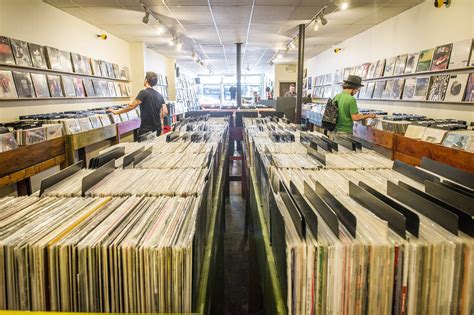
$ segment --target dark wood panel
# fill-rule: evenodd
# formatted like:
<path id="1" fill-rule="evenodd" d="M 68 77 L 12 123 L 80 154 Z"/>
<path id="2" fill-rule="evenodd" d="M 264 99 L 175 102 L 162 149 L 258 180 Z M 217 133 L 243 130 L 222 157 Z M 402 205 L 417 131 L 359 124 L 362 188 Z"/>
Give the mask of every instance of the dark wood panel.
<path id="1" fill-rule="evenodd" d="M 393 156 L 393 160 L 398 160 L 404 162 L 413 166 L 419 166 L 421 161 L 421 159 L 408 155 L 405 154 L 400 152 L 394 151 Z"/>
<path id="2" fill-rule="evenodd" d="M 104 127 L 95 129 L 71 135 L 66 135 L 66 142 L 69 150 L 76 150 L 101 141 L 112 138 L 116 136 L 117 132 L 115 124 Z"/>
<path id="3" fill-rule="evenodd" d="M 65 150 L 64 138 L 62 137 L 27 146 L 22 146 L 17 149 L 0 153 L 0 177 L 2 177 L 32 166 L 39 163 L 64 154 Z"/>
<path id="4" fill-rule="evenodd" d="M 395 134 L 387 131 L 384 131 L 376 129 L 369 127 L 370 132 L 372 133 L 371 137 L 373 137 L 373 142 L 383 147 L 388 149 L 392 149 L 394 148 Z"/>
<path id="5" fill-rule="evenodd" d="M 117 130 L 117 135 L 119 136 L 139 128 L 141 124 L 141 119 L 137 118 L 138 119 L 135 119 L 119 123 L 116 124 Z"/>

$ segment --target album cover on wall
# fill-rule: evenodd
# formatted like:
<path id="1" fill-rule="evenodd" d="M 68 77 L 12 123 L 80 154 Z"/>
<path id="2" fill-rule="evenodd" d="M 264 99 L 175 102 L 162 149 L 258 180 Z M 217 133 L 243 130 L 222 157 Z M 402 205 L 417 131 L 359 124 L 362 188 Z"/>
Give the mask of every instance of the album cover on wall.
<path id="1" fill-rule="evenodd" d="M 374 74 L 374 78 L 378 78 L 383 76 L 385 67 L 385 64 L 386 60 L 384 59 L 377 61 L 377 65 Z"/>
<path id="2" fill-rule="evenodd" d="M 102 96 L 108 97 L 112 96 L 108 93 L 110 92 L 108 86 L 107 81 L 101 80 L 100 79 L 99 84 L 100 86 L 103 94 Z"/>
<path id="3" fill-rule="evenodd" d="M 424 50 L 420 52 L 417 66 L 416 71 L 417 72 L 429 71 L 431 69 L 431 65 L 435 48 L 430 49 Z"/>
<path id="4" fill-rule="evenodd" d="M 367 85 L 364 85 L 364 86 L 360 88 L 360 89 L 355 96 L 355 97 L 359 98 L 363 98 L 365 94 L 367 89 Z"/>
<path id="5" fill-rule="evenodd" d="M 413 99 L 418 100 L 426 100 L 430 79 L 430 77 L 419 77 L 416 79 L 416 83 L 415 92 L 413 98 Z"/>
<path id="6" fill-rule="evenodd" d="M 444 101 L 449 102 L 458 102 L 462 101 L 465 89 L 469 74 L 468 73 L 464 73 L 462 74 L 455 74 L 450 76 L 449 82 Z"/>
<path id="7" fill-rule="evenodd" d="M 83 78 L 82 80 L 83 82 L 85 93 L 87 97 L 92 97 L 96 96 L 95 90 L 94 89 L 92 80 L 88 78 Z"/>
<path id="8" fill-rule="evenodd" d="M 28 48 L 28 44 L 27 42 L 15 39 L 10 39 L 11 47 L 16 63 L 19 66 L 32 67 L 32 63 L 30 55 Z"/>
<path id="9" fill-rule="evenodd" d="M 90 61 L 90 65 L 92 70 L 92 75 L 99 76 L 101 76 L 100 61 L 96 59 L 92 59 L 91 57 Z"/>
<path id="10" fill-rule="evenodd" d="M 82 79 L 80 78 L 74 77 L 73 80 L 74 87 L 75 91 L 75 95 L 78 97 L 85 97 L 85 91 Z"/>
<path id="11" fill-rule="evenodd" d="M 0 98 L 4 99 L 17 98 L 18 98 L 17 91 L 16 93 L 15 85 L 11 71 L 8 71 L 0 70 Z"/>
<path id="12" fill-rule="evenodd" d="M 382 94 L 381 98 L 384 99 L 390 99 L 390 95 L 393 87 L 394 81 L 395 80 L 387 80 L 383 91 Z"/>
<path id="13" fill-rule="evenodd" d="M 0 36 L 0 64 L 4 64 L 15 65 L 15 61 L 11 47 L 10 43 L 10 39 L 8 37 Z"/>
<path id="14" fill-rule="evenodd" d="M 473 40 L 471 39 L 464 40 L 453 43 L 452 51 L 451 56 L 448 67 L 450 69 L 457 69 L 467 67 L 469 62 L 469 59 L 471 52 Z"/>
<path id="15" fill-rule="evenodd" d="M 74 84 L 73 79 L 72 77 L 68 76 L 62 76 L 62 85 L 65 98 L 66 97 L 76 97 Z"/>
<path id="16" fill-rule="evenodd" d="M 415 54 L 408 54 L 406 64 L 404 73 L 407 74 L 411 74 L 416 72 L 416 68 L 418 63 L 419 55 L 418 53 L 413 53 Z"/>
<path id="17" fill-rule="evenodd" d="M 373 95 L 375 86 L 375 82 L 370 82 L 367 84 L 367 88 L 363 97 L 363 98 L 367 99 L 371 99 Z"/>
<path id="18" fill-rule="evenodd" d="M 115 77 L 114 71 L 112 63 L 108 62 L 106 62 L 108 77 L 113 78 Z"/>
<path id="19" fill-rule="evenodd" d="M 121 79 L 130 80 L 130 71 L 128 67 L 124 66 L 123 66 L 121 70 Z M 168 84 L 166 83 L 168 82 L 164 83 L 164 84 Z"/>
<path id="20" fill-rule="evenodd" d="M 61 65 L 63 69 L 63 71 L 68 72 L 73 72 L 73 69 L 71 61 L 71 53 L 66 51 L 60 50 L 59 49 L 59 53 Z"/>
<path id="21" fill-rule="evenodd" d="M 59 71 L 63 71 L 63 69 L 61 63 L 60 54 L 58 49 L 51 47 L 45 47 L 46 56 L 49 68 L 50 69 Z"/>
<path id="22" fill-rule="evenodd" d="M 71 53 L 71 57 L 72 61 L 73 69 L 75 73 L 84 74 L 86 74 L 86 71 L 84 61 L 82 60 L 81 55 L 75 53 Z"/>
<path id="23" fill-rule="evenodd" d="M 400 75 L 404 74 L 408 55 L 406 54 L 402 55 L 400 55 L 396 58 L 394 70 L 394 75 Z"/>
<path id="24" fill-rule="evenodd" d="M 47 69 L 48 67 L 45 54 L 44 52 L 44 48 L 43 46 L 31 43 L 28 43 L 29 49 L 30 54 L 33 66 L 34 67 L 43 69 Z"/>
<path id="25" fill-rule="evenodd" d="M 375 78 L 374 77 L 375 73 L 377 64 L 377 61 L 373 62 L 372 62 L 369 67 L 367 75 L 367 79 Z"/>
<path id="26" fill-rule="evenodd" d="M 47 75 L 47 77 L 48 85 L 51 97 L 64 97 L 63 90 L 62 91 L 61 77 L 58 75 Z"/>
<path id="27" fill-rule="evenodd" d="M 363 70 L 362 65 L 359 65 L 355 67 L 354 75 L 361 77 L 362 77 L 362 72 Z"/>
<path id="28" fill-rule="evenodd" d="M 391 91 L 390 98 L 391 99 L 397 100 L 401 98 L 402 93 L 404 85 L 405 80 L 403 79 L 395 79 L 393 82 L 393 86 Z"/>
<path id="29" fill-rule="evenodd" d="M 47 78 L 46 80 L 46 75 L 42 74 L 35 73 L 31 73 L 31 76 L 34 88 L 36 95 L 36 97 L 41 98 L 48 98 L 50 97 L 50 93 L 48 87 Z"/>
<path id="30" fill-rule="evenodd" d="M 416 78 L 407 78 L 405 81 L 404 87 L 402 95 L 402 99 L 407 100 L 412 100 L 414 96 L 416 87 Z"/>
<path id="31" fill-rule="evenodd" d="M 95 93 L 95 97 L 96 96 L 100 97 L 105 96 L 105 92 L 102 89 L 100 82 L 100 80 L 93 79 L 92 81 Z"/>
<path id="32" fill-rule="evenodd" d="M 101 75 L 103 77 L 108 77 L 108 73 L 107 66 L 106 62 L 102 60 L 99 60 L 100 65 Z"/>
<path id="33" fill-rule="evenodd" d="M 467 102 L 474 102 L 474 72 L 469 74 L 468 80 L 466 84 L 466 89 L 465 93 L 464 98 L 463 100 Z"/>
<path id="34" fill-rule="evenodd" d="M 31 73 L 14 71 L 12 72 L 16 88 L 17 93 L 19 98 L 32 98 L 36 97 L 34 90 L 33 85 L 30 74 Z"/>
<path id="35" fill-rule="evenodd" d="M 119 84 L 118 82 L 113 82 L 116 96 L 121 97 L 125 95 L 122 95 Z"/>
<path id="36" fill-rule="evenodd" d="M 91 58 L 90 58 L 86 56 L 81 55 L 81 58 L 84 64 L 85 70 L 85 74 L 90 75 L 92 75 L 91 62 Z"/>
<path id="37" fill-rule="evenodd" d="M 114 76 L 115 78 L 119 79 L 121 78 L 120 69 L 119 65 L 117 64 L 112 64 L 113 68 Z"/>
<path id="38" fill-rule="evenodd" d="M 107 94 L 112 97 L 116 97 L 117 96 L 115 90 L 115 88 L 113 82 L 109 81 L 107 83 L 109 93 Z"/>
<path id="39" fill-rule="evenodd" d="M 470 56 L 469 66 L 474 67 L 474 43 L 473 43 Z"/>
<path id="40" fill-rule="evenodd" d="M 431 69 L 432 71 L 443 70 L 447 69 L 448 67 L 449 62 L 453 45 L 454 44 L 447 44 L 440 46 L 436 47 L 435 51 L 434 51 L 432 64 Z"/>
<path id="41" fill-rule="evenodd" d="M 368 77 L 369 68 L 371 67 L 371 63 L 367 62 L 368 63 L 363 63 L 362 66 L 362 71 L 361 76 L 364 80 L 365 79 Z"/>
<path id="42" fill-rule="evenodd" d="M 126 96 L 125 97 L 129 96 L 129 93 L 128 95 L 127 90 L 124 83 L 119 83 L 119 85 L 121 92 L 122 96 Z M 316 96 L 318 97 L 322 97 L 322 95 L 320 96 Z"/>
<path id="43" fill-rule="evenodd" d="M 351 70 L 351 69 L 352 68 L 348 67 L 344 69 L 343 78 L 343 80 L 345 80 L 349 77 Z"/>
<path id="44" fill-rule="evenodd" d="M 376 80 L 375 85 L 373 96 L 372 98 L 375 99 L 380 99 L 384 90 L 386 81 L 377 81 Z"/>
<path id="45" fill-rule="evenodd" d="M 385 68 L 383 76 L 392 76 L 394 72 L 395 65 L 396 59 L 396 57 L 386 58 Z"/>
<path id="46" fill-rule="evenodd" d="M 450 76 L 448 75 L 439 75 L 435 76 L 432 76 L 430 80 L 430 84 L 427 99 L 431 101 L 443 101 L 445 96 L 446 91 L 448 86 Z"/>

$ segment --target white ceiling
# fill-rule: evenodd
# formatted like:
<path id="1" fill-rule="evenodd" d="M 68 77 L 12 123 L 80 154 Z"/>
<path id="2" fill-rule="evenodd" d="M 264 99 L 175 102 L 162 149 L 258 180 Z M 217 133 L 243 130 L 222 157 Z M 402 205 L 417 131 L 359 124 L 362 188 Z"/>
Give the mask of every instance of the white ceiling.
<path id="1" fill-rule="evenodd" d="M 45 0 L 43 1 L 94 25 L 129 42 L 145 42 L 148 47 L 165 56 L 176 58 L 178 63 L 194 72 L 207 73 L 207 69 L 192 60 L 191 51 L 195 50 L 204 61 L 213 65 L 215 73 L 235 73 L 235 43 L 239 42 L 243 43 L 243 69 L 250 68 L 251 72 L 265 72 L 269 67 L 268 62 L 277 52 L 281 52 L 284 57 L 276 62 L 295 62 L 297 57 L 296 49 L 285 52 L 285 46 L 296 32 L 298 24 L 309 22 L 323 6 L 328 5 L 325 16 L 329 23 L 316 32 L 310 27 L 306 28 L 305 58 L 309 58 L 329 48 L 338 43 L 359 33 L 424 1 L 425 0 L 347 0 L 350 4 L 349 9 L 339 12 L 336 5 L 340 0 L 113 0 Z M 151 16 L 148 25 L 142 22 L 144 11 L 142 4 L 149 8 L 159 18 L 162 23 L 181 39 L 184 45 L 181 52 L 168 45 L 169 35 L 165 34 L 159 35 L 154 27 L 155 21 Z"/>

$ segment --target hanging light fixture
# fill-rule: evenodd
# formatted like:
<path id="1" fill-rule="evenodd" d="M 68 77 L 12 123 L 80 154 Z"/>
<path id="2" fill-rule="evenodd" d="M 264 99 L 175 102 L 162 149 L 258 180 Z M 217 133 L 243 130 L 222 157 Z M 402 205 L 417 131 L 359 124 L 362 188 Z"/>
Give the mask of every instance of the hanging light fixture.
<path id="1" fill-rule="evenodd" d="M 343 2 L 339 5 L 339 8 L 342 10 L 344 10 L 348 9 L 349 5 L 349 3 L 345 1 Z"/>
<path id="2" fill-rule="evenodd" d="M 178 41 L 176 45 L 176 49 L 178 50 L 182 50 L 181 49 L 183 45 L 181 41 Z"/>
<path id="3" fill-rule="evenodd" d="M 295 49 L 296 47 L 295 42 L 294 44 L 295 39 L 294 38 L 291 42 L 290 40 L 289 47 L 291 49 Z"/>
<path id="4" fill-rule="evenodd" d="M 284 56 L 280 53 L 278 53 L 276 57 L 278 59 L 282 59 L 283 57 Z"/>
<path id="5" fill-rule="evenodd" d="M 169 46 L 173 47 L 175 44 L 175 40 L 172 36 L 168 42 Z"/>
<path id="6" fill-rule="evenodd" d="M 327 24 L 328 22 L 326 18 L 325 18 L 323 14 L 321 14 L 320 19 L 320 21 L 323 26 Z"/>
<path id="7" fill-rule="evenodd" d="M 320 28 L 319 21 L 317 20 L 314 21 L 313 31 L 317 32 Z"/>
<path id="8" fill-rule="evenodd" d="M 148 24 L 149 20 L 149 15 L 151 14 L 147 11 L 145 11 L 145 15 L 142 19 L 142 21 L 144 24 Z"/>

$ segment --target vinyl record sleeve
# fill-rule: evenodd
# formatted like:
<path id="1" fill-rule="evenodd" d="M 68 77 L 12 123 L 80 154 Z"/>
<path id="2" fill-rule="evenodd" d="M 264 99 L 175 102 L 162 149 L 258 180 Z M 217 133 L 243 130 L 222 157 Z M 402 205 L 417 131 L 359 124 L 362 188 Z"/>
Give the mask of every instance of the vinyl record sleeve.
<path id="1" fill-rule="evenodd" d="M 73 81 L 74 85 L 75 93 L 77 97 L 84 97 L 86 96 L 85 89 L 83 84 L 83 80 L 81 78 L 75 77 L 74 76 Z"/>
<path id="2" fill-rule="evenodd" d="M 443 101 L 445 96 L 449 80 L 450 75 L 440 75 L 436 76 L 432 76 L 430 80 L 430 85 L 427 99 L 431 101 Z"/>
<path id="3" fill-rule="evenodd" d="M 384 72 L 383 76 L 391 76 L 394 74 L 395 64 L 397 57 L 390 57 L 392 58 L 387 58 L 386 61 Z"/>
<path id="4" fill-rule="evenodd" d="M 101 70 L 100 61 L 96 59 L 92 59 L 91 57 L 90 61 L 90 65 L 92 70 L 92 74 L 96 76 L 101 76 Z"/>
<path id="5" fill-rule="evenodd" d="M 99 80 L 100 89 L 102 90 L 102 96 L 106 97 L 110 97 L 112 95 L 108 94 L 110 93 L 108 86 L 107 81 L 103 80 Z"/>
<path id="6" fill-rule="evenodd" d="M 73 69 L 71 61 L 71 53 L 66 51 L 60 50 L 59 51 L 59 55 L 60 61 L 63 71 L 68 72 L 73 72 Z"/>
<path id="7" fill-rule="evenodd" d="M 113 68 L 114 77 L 118 79 L 120 79 L 121 78 L 120 69 L 119 65 L 117 64 L 112 64 Z"/>
<path id="8" fill-rule="evenodd" d="M 76 97 L 74 84 L 73 79 L 72 77 L 68 76 L 62 76 L 62 83 L 64 95 L 66 97 Z"/>
<path id="9" fill-rule="evenodd" d="M 413 99 L 418 100 L 426 100 L 429 85 L 430 81 L 430 77 L 418 77 L 416 80 L 415 92 L 414 93 Z"/>
<path id="10" fill-rule="evenodd" d="M 33 85 L 30 74 L 31 73 L 14 71 L 12 72 L 16 88 L 17 93 L 19 98 L 34 98 L 36 97 Z"/>
<path id="11" fill-rule="evenodd" d="M 423 141 L 427 142 L 440 144 L 443 140 L 447 132 L 448 131 L 441 129 L 431 128 L 427 127 L 429 128 L 426 128 L 421 139 Z"/>
<path id="12" fill-rule="evenodd" d="M 393 86 L 391 91 L 390 98 L 391 99 L 397 100 L 400 99 L 402 94 L 404 85 L 405 79 L 395 79 L 393 82 Z"/>
<path id="13" fill-rule="evenodd" d="M 42 74 L 35 73 L 31 73 L 31 76 L 36 95 L 39 98 L 47 98 L 51 97 L 50 94 L 46 77 L 46 75 Z"/>
<path id="14" fill-rule="evenodd" d="M 418 63 L 419 55 L 418 53 L 413 53 L 415 54 L 409 54 L 407 57 L 407 59 L 404 73 L 407 74 L 411 74 L 416 72 L 416 67 Z"/>
<path id="15" fill-rule="evenodd" d="M 463 99 L 464 94 L 466 87 L 466 85 L 469 75 L 468 73 L 463 73 L 461 74 L 454 74 L 450 76 L 449 83 L 447 88 L 445 97 L 444 101 L 449 102 L 461 102 Z"/>
<path id="16" fill-rule="evenodd" d="M 434 51 L 432 64 L 431 69 L 433 71 L 444 70 L 448 68 L 449 61 L 450 59 L 453 46 L 453 44 L 447 44 L 440 46 L 436 47 L 435 51 Z"/>
<path id="17" fill-rule="evenodd" d="M 33 66 L 34 67 L 43 69 L 47 69 L 48 67 L 46 57 L 44 51 L 44 47 L 36 44 L 30 43 L 28 43 L 29 49 L 30 54 Z"/>
<path id="18" fill-rule="evenodd" d="M 371 63 L 369 62 L 365 63 L 364 63 L 361 65 L 362 69 L 361 75 L 362 79 L 366 79 L 368 75 L 369 69 L 371 67 Z"/>
<path id="19" fill-rule="evenodd" d="M 405 73 L 405 69 L 408 56 L 409 55 L 405 54 L 403 55 L 399 55 L 396 59 L 395 63 L 394 74 L 395 76 L 404 74 Z"/>
<path id="20" fill-rule="evenodd" d="M 60 53 L 58 49 L 51 47 L 45 47 L 45 50 L 49 69 L 60 71 L 66 71 L 62 66 L 60 57 Z"/>
<path id="21" fill-rule="evenodd" d="M 10 42 L 10 40 L 8 37 L 0 36 L 0 64 L 4 64 L 15 65 L 15 61 L 12 50 Z"/>
<path id="22" fill-rule="evenodd" d="M 402 99 L 409 100 L 413 99 L 415 93 L 416 85 L 416 78 L 407 78 L 405 81 L 405 83 L 402 95 Z"/>
<path id="23" fill-rule="evenodd" d="M 83 117 L 78 119 L 78 122 L 82 132 L 92 130 L 93 128 L 91 123 L 89 119 L 89 117 Z"/>
<path id="24" fill-rule="evenodd" d="M 105 61 L 101 60 L 99 60 L 100 68 L 101 72 L 101 76 L 104 77 L 108 77 L 107 63 Z"/>
<path id="25" fill-rule="evenodd" d="M 367 88 L 363 97 L 363 98 L 367 99 L 371 99 L 373 95 L 375 86 L 375 82 L 370 82 L 367 84 Z"/>
<path id="26" fill-rule="evenodd" d="M 87 97 L 92 97 L 96 96 L 96 95 L 93 84 L 92 79 L 88 78 L 84 78 L 82 79 L 86 96 Z"/>
<path id="27" fill-rule="evenodd" d="M 73 68 L 75 73 L 83 74 L 87 74 L 86 73 L 85 65 L 82 59 L 81 55 L 75 53 L 71 53 L 71 56 Z"/>
<path id="28" fill-rule="evenodd" d="M 47 75 L 47 77 L 48 85 L 51 96 L 52 97 L 64 97 L 64 94 L 62 88 L 61 77 L 58 75 Z"/>
<path id="29" fill-rule="evenodd" d="M 377 66 L 376 66 L 373 78 L 378 78 L 383 77 L 385 66 L 386 60 L 384 59 L 377 61 Z"/>
<path id="30" fill-rule="evenodd" d="M 92 75 L 91 62 L 91 58 L 90 58 L 86 56 L 80 55 L 81 59 L 82 62 L 85 70 L 85 74 L 90 75 Z"/>
<path id="31" fill-rule="evenodd" d="M 443 141 L 443 146 L 459 149 L 465 150 L 468 146 L 468 144 L 472 143 L 474 140 L 474 132 L 472 131 L 451 131 L 453 132 L 448 132 Z"/>
<path id="32" fill-rule="evenodd" d="M 425 130 L 427 127 L 426 126 L 418 125 L 409 125 L 404 135 L 406 137 L 414 139 L 421 139 Z"/>
<path id="33" fill-rule="evenodd" d="M 117 97 L 117 95 L 115 91 L 114 83 L 110 81 L 107 82 L 108 91 L 110 92 L 107 94 L 111 97 Z"/>
<path id="34" fill-rule="evenodd" d="M 372 98 L 374 99 L 378 99 L 382 98 L 382 95 L 385 88 L 386 81 L 384 80 L 380 81 L 376 81 L 375 84 L 374 92 Z"/>
<path id="35" fill-rule="evenodd" d="M 470 73 L 468 79 L 464 96 L 463 101 L 470 102 L 474 102 L 474 72 L 472 73 Z"/>
<path id="36" fill-rule="evenodd" d="M 28 47 L 28 43 L 27 42 L 15 39 L 10 39 L 11 47 L 16 63 L 19 66 L 32 67 L 32 63 Z"/>
<path id="37" fill-rule="evenodd" d="M 469 63 L 469 59 L 471 52 L 473 40 L 471 39 L 464 40 L 453 43 L 453 46 L 451 56 L 448 67 L 450 69 L 459 69 L 467 67 Z"/>
<path id="38" fill-rule="evenodd" d="M 8 71 L 0 70 L 0 98 L 5 99 L 14 98 L 18 98 L 18 96 L 13 78 L 12 72 Z"/>
<path id="39" fill-rule="evenodd" d="M 103 91 L 102 86 L 100 83 L 101 81 L 102 80 L 94 79 L 92 81 L 95 93 L 95 96 L 101 97 L 105 96 L 105 91 Z"/>
<path id="40" fill-rule="evenodd" d="M 383 91 L 382 94 L 381 98 L 384 99 L 390 99 L 391 92 L 394 84 L 394 80 L 387 80 Z"/>
<path id="41" fill-rule="evenodd" d="M 106 62 L 107 72 L 108 73 L 107 77 L 114 78 L 115 76 L 115 75 L 112 63 L 108 62 Z"/>
<path id="42" fill-rule="evenodd" d="M 419 55 L 418 63 L 416 68 L 416 72 L 420 72 L 429 71 L 431 67 L 433 56 L 435 49 L 436 48 L 431 48 L 433 49 L 429 49 L 421 51 Z"/>
<path id="43" fill-rule="evenodd" d="M 374 77 L 375 73 L 377 64 L 377 61 L 375 61 L 371 63 L 369 69 L 368 68 L 367 79 L 375 78 Z"/>

